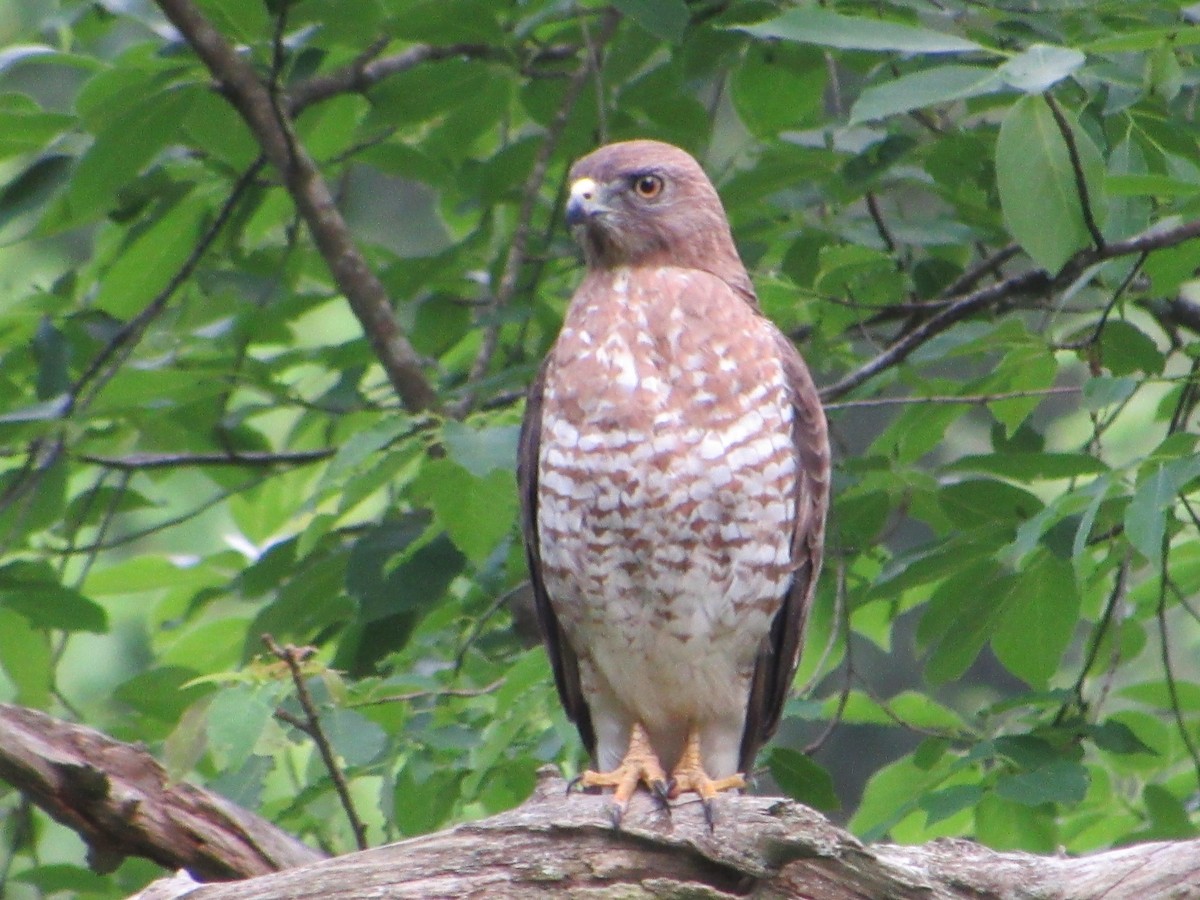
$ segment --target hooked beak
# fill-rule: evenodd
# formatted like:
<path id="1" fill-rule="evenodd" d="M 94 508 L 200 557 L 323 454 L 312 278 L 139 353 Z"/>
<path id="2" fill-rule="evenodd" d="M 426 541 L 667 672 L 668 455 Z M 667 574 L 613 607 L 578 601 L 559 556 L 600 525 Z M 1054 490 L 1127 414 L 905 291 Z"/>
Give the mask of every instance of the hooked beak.
<path id="1" fill-rule="evenodd" d="M 603 201 L 602 187 L 592 179 L 584 177 L 576 180 L 571 186 L 566 206 L 566 223 L 572 228 L 586 224 L 590 219 L 609 210 L 609 208 Z"/>

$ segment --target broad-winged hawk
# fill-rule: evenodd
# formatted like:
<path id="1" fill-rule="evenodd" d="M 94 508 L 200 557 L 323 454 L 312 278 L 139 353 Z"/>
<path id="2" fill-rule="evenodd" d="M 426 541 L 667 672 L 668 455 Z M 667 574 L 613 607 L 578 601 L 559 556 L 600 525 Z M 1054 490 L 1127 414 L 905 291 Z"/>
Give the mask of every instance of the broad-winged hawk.
<path id="1" fill-rule="evenodd" d="M 566 218 L 583 248 L 587 269 L 567 312 L 561 332 L 530 391 L 521 439 L 519 473 L 526 546 L 539 617 L 560 696 L 597 768 L 582 775 L 583 785 L 614 787 L 614 821 L 640 782 L 663 798 L 694 790 L 703 800 L 710 823 L 716 792 L 741 787 L 759 749 L 775 730 L 795 671 L 821 560 L 830 466 L 826 421 L 808 369 L 791 343 L 760 311 L 717 193 L 693 157 L 670 144 L 641 140 L 607 145 L 574 163 Z"/>

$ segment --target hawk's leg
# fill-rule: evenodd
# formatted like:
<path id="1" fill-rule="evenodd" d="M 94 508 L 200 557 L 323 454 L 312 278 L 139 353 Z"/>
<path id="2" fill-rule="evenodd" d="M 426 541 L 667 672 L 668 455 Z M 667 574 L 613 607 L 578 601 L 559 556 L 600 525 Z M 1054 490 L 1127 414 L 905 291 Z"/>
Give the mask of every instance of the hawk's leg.
<path id="1" fill-rule="evenodd" d="M 743 789 L 747 785 L 742 773 L 718 779 L 711 778 L 704 769 L 701 755 L 699 727 L 691 726 L 684 751 L 672 774 L 670 796 L 674 798 L 685 792 L 695 792 L 701 798 L 706 821 L 711 831 L 714 824 L 714 813 L 713 800 L 720 791 Z"/>
<path id="2" fill-rule="evenodd" d="M 627 803 L 639 784 L 645 784 L 657 799 L 665 804 L 668 790 L 668 783 L 666 773 L 653 750 L 644 727 L 639 722 L 632 726 L 628 750 L 617 768 L 609 772 L 585 771 L 575 782 L 582 787 L 614 787 L 611 812 L 614 827 L 619 827 Z"/>

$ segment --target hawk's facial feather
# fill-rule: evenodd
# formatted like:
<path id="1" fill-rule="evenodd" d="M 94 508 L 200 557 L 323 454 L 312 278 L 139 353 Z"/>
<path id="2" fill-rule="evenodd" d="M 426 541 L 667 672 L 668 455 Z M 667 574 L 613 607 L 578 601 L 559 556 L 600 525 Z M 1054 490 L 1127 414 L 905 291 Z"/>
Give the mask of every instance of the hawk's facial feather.
<path id="1" fill-rule="evenodd" d="M 700 269 L 718 276 L 753 303 L 753 291 L 733 241 L 721 202 L 713 185 L 695 159 L 679 148 L 655 141 L 641 140 L 608 145 L 577 161 L 570 171 L 571 188 L 565 215 L 572 232 L 583 247 L 588 266 L 595 269 L 622 266 L 666 266 Z"/>

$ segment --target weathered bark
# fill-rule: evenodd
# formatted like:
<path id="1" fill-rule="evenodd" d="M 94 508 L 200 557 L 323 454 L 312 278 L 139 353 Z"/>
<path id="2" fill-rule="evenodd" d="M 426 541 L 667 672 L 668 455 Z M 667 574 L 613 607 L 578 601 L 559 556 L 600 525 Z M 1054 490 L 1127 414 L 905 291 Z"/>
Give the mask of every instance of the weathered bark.
<path id="1" fill-rule="evenodd" d="M 92 865 L 102 872 L 112 868 L 125 856 L 143 856 L 171 869 L 185 868 L 204 880 L 244 878 L 317 861 L 324 856 L 260 817 L 211 792 L 183 782 L 172 782 L 163 768 L 145 749 L 114 740 L 90 728 L 62 721 L 30 709 L 0 703 L 0 779 L 8 782 L 56 819 L 79 833 L 89 846 Z"/>
<path id="2" fill-rule="evenodd" d="M 168 781 L 165 771 L 144 750 L 30 710 L 0 704 L 0 775 L 90 842 L 102 859 L 137 853 L 206 881 L 255 874 L 239 882 L 199 885 L 185 873 L 153 884 L 139 896 L 145 900 L 248 900 L 392 898 L 526 897 L 815 898 L 822 900 L 1033 900 L 1200 898 L 1200 840 L 1139 845 L 1077 858 L 994 852 L 965 840 L 941 840 L 922 846 L 866 845 L 819 814 L 793 801 L 770 797 L 724 796 L 718 799 L 718 822 L 710 833 L 695 801 L 679 801 L 665 812 L 646 795 L 636 795 L 618 832 L 610 828 L 605 797 L 565 793 L 565 784 L 554 768 L 543 769 L 535 795 L 520 808 L 443 832 L 328 860 L 258 817 L 200 788 Z"/>
<path id="3" fill-rule="evenodd" d="M 716 828 L 710 833 L 696 802 L 679 802 L 668 812 L 657 808 L 648 796 L 636 795 L 618 833 L 608 823 L 605 797 L 565 793 L 565 783 L 552 768 L 543 772 L 536 794 L 521 808 L 454 829 L 242 882 L 195 887 L 157 894 L 157 900 L 185 896 L 190 900 L 354 900 L 358 898 L 571 897 L 606 898 L 812 898 L 816 900 L 989 900 L 1103 898 L 1200 898 L 1200 841 L 1149 844 L 1073 859 L 993 852 L 966 840 L 942 840 L 923 846 L 865 845 L 812 810 L 786 799 L 744 796 L 720 797 Z"/>

